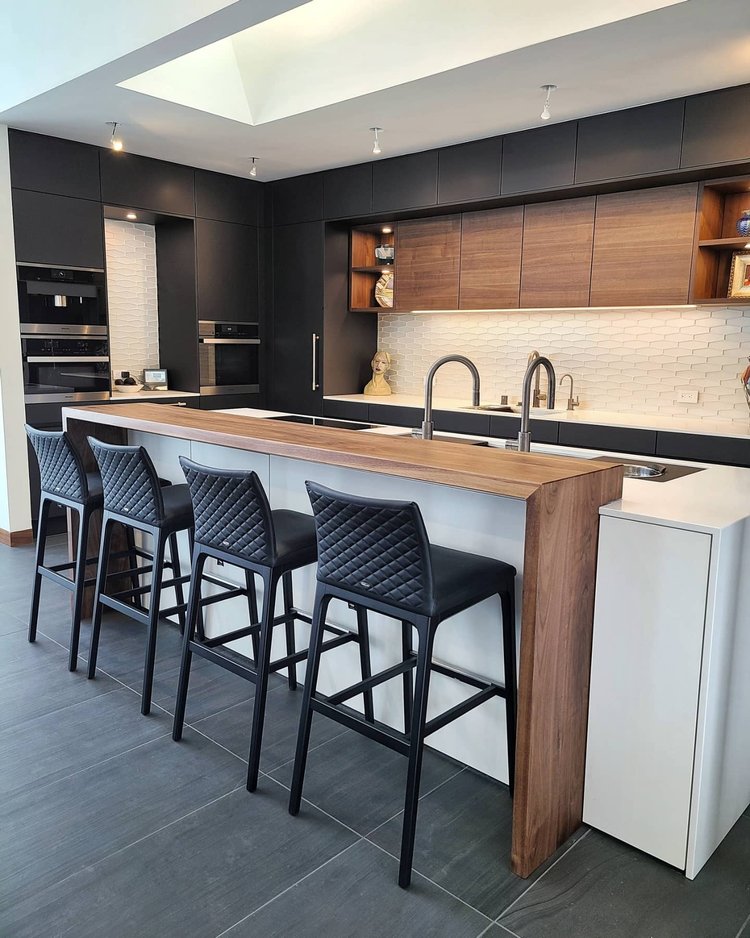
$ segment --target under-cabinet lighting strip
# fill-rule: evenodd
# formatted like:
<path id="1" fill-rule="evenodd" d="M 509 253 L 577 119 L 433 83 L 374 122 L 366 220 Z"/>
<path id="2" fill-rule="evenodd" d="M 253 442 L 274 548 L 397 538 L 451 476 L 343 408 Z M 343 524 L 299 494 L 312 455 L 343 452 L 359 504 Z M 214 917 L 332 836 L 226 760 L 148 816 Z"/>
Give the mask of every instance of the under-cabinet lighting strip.
<path id="1" fill-rule="evenodd" d="M 476 313 L 509 312 L 515 313 L 528 312 L 570 311 L 575 312 L 605 311 L 618 310 L 647 310 L 676 309 L 693 310 L 699 308 L 699 304 L 667 304 L 650 306 L 642 304 L 628 306 L 582 307 L 537 307 L 489 308 L 471 309 L 463 308 L 395 310 L 384 307 L 377 312 L 400 314 L 398 313 L 409 312 L 417 314 L 452 313 Z"/>

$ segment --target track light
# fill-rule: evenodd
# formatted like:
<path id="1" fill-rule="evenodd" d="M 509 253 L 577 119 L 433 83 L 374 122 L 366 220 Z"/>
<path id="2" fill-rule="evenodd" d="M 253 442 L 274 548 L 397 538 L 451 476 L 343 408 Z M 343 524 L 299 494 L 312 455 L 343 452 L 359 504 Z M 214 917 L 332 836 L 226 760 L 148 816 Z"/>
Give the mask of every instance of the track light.
<path id="1" fill-rule="evenodd" d="M 254 178 L 257 177 L 257 172 L 256 157 L 251 158 L 252 162 L 251 167 L 249 171 L 249 175 Z"/>
<path id="2" fill-rule="evenodd" d="M 541 120 L 547 121 L 551 119 L 550 100 L 551 93 L 557 89 L 557 85 L 553 84 L 546 84 L 541 86 L 541 89 L 546 92 L 546 96 L 544 106 L 540 116 Z"/>
<path id="3" fill-rule="evenodd" d="M 119 122 L 109 121 L 106 124 L 112 127 L 110 142 L 110 146 L 114 151 L 119 152 L 123 150 L 123 142 L 116 134 L 116 130 Z"/>
<path id="4" fill-rule="evenodd" d="M 372 152 L 375 155 L 380 155 L 382 151 L 380 146 L 378 134 L 383 131 L 381 127 L 371 127 L 370 131 L 374 133 L 374 138 Z"/>

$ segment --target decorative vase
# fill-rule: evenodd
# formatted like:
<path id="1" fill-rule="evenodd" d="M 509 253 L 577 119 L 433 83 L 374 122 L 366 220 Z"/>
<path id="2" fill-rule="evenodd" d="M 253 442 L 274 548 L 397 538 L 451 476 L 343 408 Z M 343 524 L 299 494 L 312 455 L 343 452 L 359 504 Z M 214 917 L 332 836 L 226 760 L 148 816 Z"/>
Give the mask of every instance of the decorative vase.
<path id="1" fill-rule="evenodd" d="M 742 212 L 740 217 L 736 225 L 737 232 L 742 237 L 746 237 L 750 236 L 750 209 L 749 209 Z"/>

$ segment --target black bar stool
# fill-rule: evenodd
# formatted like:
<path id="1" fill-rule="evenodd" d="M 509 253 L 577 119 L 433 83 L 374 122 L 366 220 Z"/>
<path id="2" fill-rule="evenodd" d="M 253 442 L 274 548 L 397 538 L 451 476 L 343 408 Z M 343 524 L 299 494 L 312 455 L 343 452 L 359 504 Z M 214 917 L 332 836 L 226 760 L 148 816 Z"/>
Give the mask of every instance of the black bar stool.
<path id="1" fill-rule="evenodd" d="M 33 447 L 39 464 L 41 491 L 35 562 L 35 572 L 29 621 L 28 640 L 33 643 L 36 639 L 42 578 L 49 579 L 73 593 L 72 616 L 68 667 L 71 672 L 76 670 L 80 634 L 81 616 L 85 586 L 93 584 L 94 578 L 86 579 L 86 567 L 97 562 L 97 558 L 87 558 L 86 553 L 90 521 L 93 513 L 102 508 L 103 498 L 100 473 L 86 473 L 80 456 L 65 431 L 44 431 L 25 425 L 26 432 Z M 53 503 L 65 506 L 78 515 L 76 553 L 74 561 L 46 566 L 44 562 L 49 511 Z M 63 574 L 67 571 L 72 571 L 72 578 Z"/>
<path id="2" fill-rule="evenodd" d="M 501 561 L 430 544 L 418 506 L 412 502 L 378 500 L 339 493 L 312 482 L 306 482 L 315 518 L 318 546 L 318 575 L 308 667 L 304 690 L 289 809 L 294 816 L 299 813 L 313 712 L 321 713 L 409 757 L 398 885 L 406 888 L 410 884 L 424 738 L 496 695 L 506 699 L 506 722 L 511 790 L 514 772 L 516 696 L 514 586 L 515 568 Z M 332 599 L 339 599 L 403 621 L 404 632 L 403 662 L 327 697 L 316 690 L 321 652 L 322 624 Z M 431 660 L 436 629 L 442 621 L 496 594 L 501 599 L 505 672 L 505 686 L 467 675 Z M 411 716 L 405 714 L 404 734 L 387 725 L 370 722 L 343 704 L 358 693 L 405 674 L 405 710 L 410 704 Z M 426 715 L 431 670 L 456 679 L 478 689 L 470 698 L 428 721 Z M 416 655 L 410 650 L 407 630 L 416 629 L 420 643 Z"/>
<path id="3" fill-rule="evenodd" d="M 293 606 L 292 571 L 315 562 L 317 555 L 315 525 L 312 516 L 289 510 L 272 510 L 258 475 L 251 471 L 208 468 L 180 456 L 192 499 L 195 521 L 190 593 L 172 736 L 178 742 L 182 734 L 192 657 L 194 653 L 256 684 L 246 789 L 254 791 L 257 785 L 269 674 L 288 666 L 290 689 L 296 688 L 296 663 L 307 658 L 308 650 L 295 651 L 294 620 L 311 623 L 311 618 Z M 249 600 L 250 624 L 212 638 L 206 637 L 199 612 L 205 606 L 244 594 Z M 322 645 L 325 650 L 358 640 L 363 680 L 371 674 L 366 625 L 361 635 L 323 623 L 320 627 L 335 634 Z M 235 587 L 202 572 L 209 557 L 245 570 L 246 588 Z M 271 662 L 273 628 L 281 624 L 286 628 L 286 656 Z M 250 635 L 254 647 L 252 667 L 246 657 L 225 646 L 231 642 Z M 224 592 L 203 599 L 200 592 L 203 580 L 227 588 Z M 259 621 L 253 580 L 257 574 L 263 583 L 263 607 Z M 278 580 L 282 580 L 284 613 L 274 617 Z M 366 713 L 372 720 L 372 691 L 364 691 Z"/>
<path id="4" fill-rule="evenodd" d="M 150 458 L 143 447 L 108 444 L 89 437 L 88 441 L 99 466 L 103 488 L 104 506 L 88 674 L 89 679 L 95 676 L 103 608 L 107 606 L 147 626 L 147 639 L 142 692 L 141 714 L 147 715 L 150 711 L 158 620 L 177 613 L 180 626 L 184 630 L 185 604 L 182 586 L 190 577 L 181 575 L 177 533 L 185 530 L 192 538 L 193 514 L 187 485 L 162 486 Z M 145 560 L 147 564 L 108 574 L 114 523 L 121 523 L 128 531 L 138 530 L 153 536 L 153 551 L 133 548 L 134 556 Z M 131 589 L 107 593 L 108 578 L 131 577 Z M 162 590 L 170 587 L 175 589 L 176 605 L 167 609 L 160 609 Z M 151 573 L 151 585 L 138 586 L 140 575 Z M 150 593 L 149 607 L 144 607 L 139 599 Z M 172 579 L 163 580 L 165 566 L 172 570 Z M 170 559 L 165 559 L 166 544 L 169 543 Z"/>

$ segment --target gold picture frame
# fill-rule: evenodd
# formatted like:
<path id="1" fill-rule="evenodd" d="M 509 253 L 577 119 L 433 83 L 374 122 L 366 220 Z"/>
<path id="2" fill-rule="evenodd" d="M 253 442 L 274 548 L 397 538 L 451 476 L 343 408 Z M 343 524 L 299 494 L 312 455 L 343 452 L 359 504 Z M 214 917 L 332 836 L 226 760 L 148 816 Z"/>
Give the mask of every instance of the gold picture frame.
<path id="1" fill-rule="evenodd" d="M 746 298 L 750 299 L 750 251 L 738 251 L 733 253 L 730 271 L 729 279 L 728 298 Z"/>

